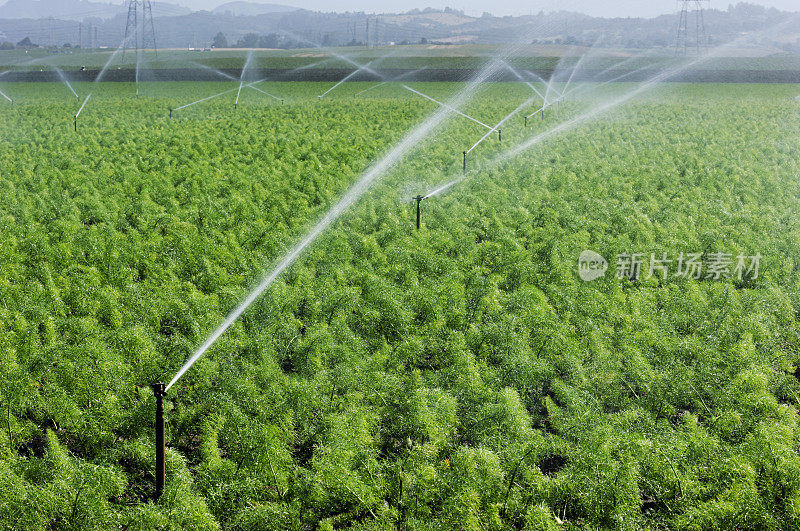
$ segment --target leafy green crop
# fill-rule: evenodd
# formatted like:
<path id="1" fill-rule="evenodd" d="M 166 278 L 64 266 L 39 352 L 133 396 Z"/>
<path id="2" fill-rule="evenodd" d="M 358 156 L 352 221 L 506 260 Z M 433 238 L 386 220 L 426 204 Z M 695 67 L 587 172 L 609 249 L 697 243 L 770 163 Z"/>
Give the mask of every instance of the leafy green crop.
<path id="1" fill-rule="evenodd" d="M 141 99 L 128 84 L 77 85 L 81 97 L 94 91 L 74 133 L 70 124 L 79 104 L 62 84 L 2 85 L 16 104 L 0 104 L 0 467 L 0 523 L 9 528 L 458 529 L 555 528 L 792 529 L 800 525 L 799 383 L 800 189 L 800 116 L 791 88 L 779 86 L 664 86 L 651 95 L 497 165 L 489 162 L 509 146 L 591 106 L 589 98 L 569 101 L 525 129 L 519 117 L 474 152 L 471 178 L 423 203 L 423 230 L 415 231 L 411 198 L 459 174 L 460 153 L 485 133 L 475 123 L 453 119 L 395 168 L 258 301 L 167 395 L 167 490 L 153 503 L 153 381 L 168 380 L 268 267 L 330 207 L 373 161 L 436 107 L 392 84 L 354 98 L 371 84 L 349 83 L 319 101 L 329 84 L 274 83 L 260 87 L 287 100 L 285 105 L 249 90 L 233 111 L 234 93 L 168 115 L 167 110 L 238 85 L 143 83 Z M 756 280 L 579 280 L 577 257 L 586 248 L 603 254 L 720 251 L 764 255 Z M 491 124 L 500 120 L 530 94 L 521 84 L 489 84 L 463 110 Z M 420 90 L 443 100 L 461 85 L 417 83 Z"/>

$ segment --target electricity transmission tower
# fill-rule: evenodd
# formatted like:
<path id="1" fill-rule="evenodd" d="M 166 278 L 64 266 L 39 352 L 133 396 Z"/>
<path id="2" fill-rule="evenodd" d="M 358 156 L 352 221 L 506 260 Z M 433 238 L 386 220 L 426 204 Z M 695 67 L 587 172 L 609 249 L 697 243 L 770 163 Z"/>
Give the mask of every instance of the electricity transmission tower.
<path id="1" fill-rule="evenodd" d="M 124 63 L 125 53 L 128 48 L 133 48 L 138 56 L 139 51 L 150 48 L 154 49 L 157 55 L 157 49 L 154 25 L 151 2 L 150 0 L 129 0 L 128 11 L 122 57 Z M 141 27 L 139 23 L 139 6 L 141 6 Z"/>
<path id="2" fill-rule="evenodd" d="M 694 47 L 698 56 L 702 49 L 708 49 L 708 41 L 704 22 L 703 5 L 705 3 L 710 5 L 710 0 L 678 0 L 681 9 L 677 33 L 675 55 L 688 55 L 690 47 Z M 695 29 L 694 42 L 690 41 L 690 15 L 694 13 L 694 25 Z"/>

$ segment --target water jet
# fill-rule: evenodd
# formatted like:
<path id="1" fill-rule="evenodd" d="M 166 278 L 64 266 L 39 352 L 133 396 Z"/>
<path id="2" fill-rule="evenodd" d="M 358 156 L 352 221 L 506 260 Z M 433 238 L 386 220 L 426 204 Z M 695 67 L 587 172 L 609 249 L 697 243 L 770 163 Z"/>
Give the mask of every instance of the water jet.
<path id="1" fill-rule="evenodd" d="M 77 132 L 77 121 L 82 111 L 91 97 L 90 93 L 86 98 L 78 111 L 74 117 L 73 122 L 73 124 L 75 132 Z"/>

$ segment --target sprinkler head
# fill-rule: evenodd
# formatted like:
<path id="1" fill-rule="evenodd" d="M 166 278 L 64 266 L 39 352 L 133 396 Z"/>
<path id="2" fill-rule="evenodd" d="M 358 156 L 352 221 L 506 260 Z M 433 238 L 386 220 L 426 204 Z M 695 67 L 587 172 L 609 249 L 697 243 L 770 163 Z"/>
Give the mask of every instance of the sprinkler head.
<path id="1" fill-rule="evenodd" d="M 419 231 L 421 227 L 421 201 L 426 198 L 421 195 L 416 196 L 412 199 L 416 200 L 416 227 Z"/>
<path id="2" fill-rule="evenodd" d="M 166 387 L 164 383 L 160 382 L 156 383 L 151 384 L 151 388 L 152 388 L 154 392 L 154 396 L 162 398 L 166 396 Z"/>

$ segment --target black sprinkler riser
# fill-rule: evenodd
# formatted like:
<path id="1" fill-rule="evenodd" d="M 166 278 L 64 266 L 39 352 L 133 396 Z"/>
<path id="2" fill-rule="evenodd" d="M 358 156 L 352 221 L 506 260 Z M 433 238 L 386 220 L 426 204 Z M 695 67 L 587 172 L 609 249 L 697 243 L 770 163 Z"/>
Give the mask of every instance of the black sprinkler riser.
<path id="1" fill-rule="evenodd" d="M 163 399 L 166 395 L 165 383 L 158 382 L 151 385 L 156 399 L 155 439 L 156 451 L 156 482 L 155 499 L 157 500 L 163 492 L 165 481 L 165 447 L 164 424 L 164 416 Z"/>

